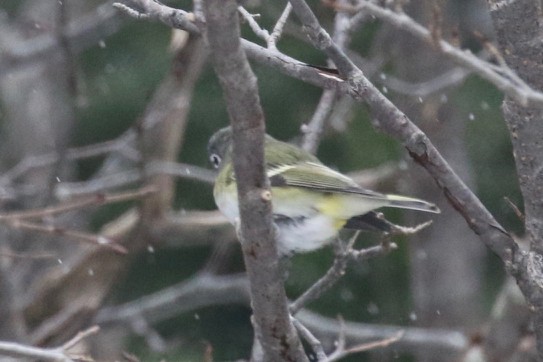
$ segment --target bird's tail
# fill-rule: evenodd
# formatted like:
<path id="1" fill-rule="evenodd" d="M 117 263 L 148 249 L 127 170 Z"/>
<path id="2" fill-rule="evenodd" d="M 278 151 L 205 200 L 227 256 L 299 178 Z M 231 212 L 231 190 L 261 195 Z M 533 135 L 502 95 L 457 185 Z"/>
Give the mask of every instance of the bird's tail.
<path id="1" fill-rule="evenodd" d="M 395 225 L 384 218 L 382 214 L 372 211 L 365 214 L 356 216 L 351 218 L 347 221 L 343 227 L 347 229 L 368 231 L 385 232 L 390 233 L 394 229 Z"/>
<path id="2" fill-rule="evenodd" d="M 434 204 L 419 199 L 402 196 L 396 195 L 386 195 L 389 202 L 386 206 L 388 207 L 392 207 L 405 209 L 409 209 L 427 212 L 436 213 L 440 213 L 440 209 Z"/>

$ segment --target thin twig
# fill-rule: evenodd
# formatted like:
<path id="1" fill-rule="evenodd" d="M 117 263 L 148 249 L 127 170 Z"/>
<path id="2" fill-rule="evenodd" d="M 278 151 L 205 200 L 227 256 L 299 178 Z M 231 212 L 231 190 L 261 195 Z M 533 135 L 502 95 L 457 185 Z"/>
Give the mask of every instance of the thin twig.
<path id="1" fill-rule="evenodd" d="M 63 351 L 56 349 L 46 349 L 30 346 L 23 345 L 18 343 L 0 341 L 0 355 L 12 357 L 17 358 L 31 358 L 35 360 L 57 361 L 68 362 L 73 362 L 73 360 L 69 357 Z"/>
<path id="2" fill-rule="evenodd" d="M 123 360 L 129 362 L 141 362 L 139 358 L 136 356 L 125 351 L 123 351 L 122 354 Z"/>
<path id="3" fill-rule="evenodd" d="M 158 332 L 141 316 L 136 316 L 129 321 L 130 329 L 138 336 L 143 337 L 145 341 L 151 350 L 159 352 L 165 352 L 167 348 L 166 342 Z"/>
<path id="4" fill-rule="evenodd" d="M 391 233 L 393 235 L 402 235 L 407 236 L 415 234 L 426 228 L 430 226 L 433 222 L 432 219 L 412 227 L 397 225 L 398 224 L 393 224 L 393 229 Z"/>
<path id="5" fill-rule="evenodd" d="M 99 194 L 80 200 L 70 201 L 48 207 L 17 212 L 11 212 L 0 214 L 0 221 L 5 220 L 16 220 L 25 219 L 40 218 L 70 211 L 96 205 L 102 205 L 138 199 L 145 197 L 156 192 L 156 189 L 152 187 L 145 187 L 132 191 L 114 194 Z"/>
<path id="6" fill-rule="evenodd" d="M 438 42 L 440 51 L 449 57 L 450 59 L 463 66 L 473 70 L 479 75 L 516 100 L 522 105 L 527 106 L 530 104 L 537 105 L 543 105 L 543 93 L 537 91 L 532 88 L 506 66 L 500 65 L 500 71 L 496 71 L 495 65 L 492 64 L 478 58 L 468 51 L 456 47 L 442 39 L 436 41 Z M 340 11 L 367 12 L 376 17 L 392 25 L 410 33 L 418 38 L 431 43 L 435 40 L 431 31 L 418 23 L 404 13 L 398 13 L 388 9 L 383 8 L 369 1 L 363 0 L 359 0 L 357 6 L 337 8 Z"/>
<path id="7" fill-rule="evenodd" d="M 393 250 L 397 249 L 397 245 L 389 241 L 389 240 L 386 236 L 382 241 L 381 245 L 377 245 L 372 247 L 360 250 L 351 250 L 350 256 L 352 259 L 357 261 L 370 259 L 375 257 L 384 255 Z"/>
<path id="8" fill-rule="evenodd" d="M 152 324 L 160 322 L 176 316 L 188 311 L 192 311 L 201 308 L 216 305 L 234 304 L 249 305 L 249 298 L 248 281 L 245 274 L 215 275 L 207 273 L 200 273 L 190 278 L 177 284 L 140 298 L 117 306 L 102 308 L 95 318 L 94 322 L 101 325 L 123 323 L 140 316 Z"/>
<path id="9" fill-rule="evenodd" d="M 336 253 L 333 263 L 324 276 L 323 276 L 300 296 L 295 301 L 290 304 L 289 309 L 291 314 L 295 315 L 298 311 L 309 303 L 319 298 L 322 294 L 328 290 L 344 275 L 349 257 L 348 252 Z"/>
<path id="10" fill-rule="evenodd" d="M 62 345 L 62 349 L 67 350 L 68 350 L 73 347 L 84 339 L 99 332 L 100 328 L 99 326 L 95 325 L 83 331 L 78 332 L 77 335 Z"/>
<path id="11" fill-rule="evenodd" d="M 136 160 L 140 156 L 134 153 L 137 151 L 130 147 L 130 142 L 133 138 L 128 135 L 116 139 L 90 145 L 74 148 L 67 149 L 65 155 L 65 159 L 73 161 L 100 156 L 114 152 L 120 152 L 126 157 L 132 160 Z M 0 179 L 0 184 L 5 185 L 11 183 L 31 170 L 41 167 L 46 167 L 58 161 L 59 157 L 58 152 L 52 152 L 41 155 L 32 155 L 26 157 L 9 170 L 3 173 Z"/>
<path id="12" fill-rule="evenodd" d="M 127 254 L 128 250 L 123 246 L 104 236 L 68 229 L 62 227 L 51 225 L 47 225 L 16 219 L 7 221 L 6 225 L 18 229 L 40 232 L 40 233 L 56 235 L 83 242 L 92 244 L 98 246 L 108 248 L 122 254 Z"/>
<path id="13" fill-rule="evenodd" d="M 152 174 L 163 174 L 181 177 L 185 179 L 200 181 L 209 184 L 214 184 L 216 173 L 212 170 L 197 166 L 183 163 L 179 163 L 164 161 L 151 161 L 146 166 L 146 171 Z"/>
<path id="14" fill-rule="evenodd" d="M 496 61 L 498 65 L 492 64 L 492 68 L 498 73 L 503 75 L 520 84 L 524 82 L 509 66 L 506 61 L 504 57 L 496 46 L 480 33 L 476 32 L 475 35 L 480 41 L 485 49 Z"/>
<path id="15" fill-rule="evenodd" d="M 511 208 L 519 219 L 520 220 L 524 222 L 525 218 L 525 217 L 524 213 L 520 210 L 518 206 L 511 201 L 508 197 L 504 197 L 504 199 L 506 202 Z"/>
<path id="16" fill-rule="evenodd" d="M 296 317 L 300 321 L 317 336 L 325 336 L 328 338 L 335 338 L 343 332 L 347 340 L 362 343 L 377 339 L 386 339 L 396 335 L 400 331 L 405 331 L 404 337 L 398 342 L 398 349 L 404 351 L 420 351 L 427 348 L 437 348 L 447 355 L 457 355 L 465 350 L 470 344 L 469 337 L 463 332 L 457 330 L 434 328 L 425 328 L 405 326 L 397 326 L 382 324 L 374 324 L 348 321 L 342 322 L 334 318 L 325 317 L 313 312 L 304 309 L 299 312 Z"/>
<path id="17" fill-rule="evenodd" d="M 300 321 L 295 318 L 291 316 L 291 320 L 294 326 L 297 330 L 301 337 L 310 345 L 314 352 L 318 362 L 327 362 L 328 358 L 325 353 L 321 342 L 312 334 L 310 330 L 305 327 Z"/>
<path id="18" fill-rule="evenodd" d="M 243 19 L 247 22 L 249 26 L 255 34 L 256 35 L 268 43 L 270 35 L 266 29 L 261 28 L 259 24 L 257 23 L 255 19 L 255 15 L 254 15 L 250 13 L 241 6 L 238 6 L 238 12 L 242 15 Z"/>
<path id="19" fill-rule="evenodd" d="M 139 8 L 137 9 L 121 3 L 115 2 L 112 6 L 128 15 L 137 19 L 157 19 L 172 26 L 172 27 L 185 30 L 195 34 L 200 34 L 200 30 L 194 23 L 194 14 L 178 9 L 173 8 L 162 4 L 157 1 L 147 0 L 131 0 L 131 4 L 136 4 Z"/>
<path id="20" fill-rule="evenodd" d="M 18 229 L 22 229 L 60 236 L 79 241 L 92 244 L 97 246 L 109 248 L 119 253 L 125 254 L 129 251 L 126 248 L 107 237 L 69 229 L 62 227 L 48 224 L 44 224 L 28 221 L 28 219 L 32 219 L 43 218 L 94 205 L 101 205 L 143 198 L 157 191 L 152 187 L 144 187 L 133 191 L 115 194 L 99 194 L 89 198 L 67 202 L 56 205 L 43 208 L 25 211 L 0 214 L 0 221 L 4 222 L 7 226 Z"/>
<path id="21" fill-rule="evenodd" d="M 70 197 L 74 197 L 105 192 L 110 190 L 128 186 L 142 181 L 142 176 L 140 171 L 135 169 L 105 174 L 104 176 L 98 177 L 94 177 L 88 181 L 68 182 L 63 182 L 56 186 L 56 194 L 59 199 L 65 199 Z"/>
<path id="22" fill-rule="evenodd" d="M 345 246 L 341 240 L 337 239 L 334 245 L 335 257 L 332 265 L 324 276 L 323 276 L 290 305 L 289 310 L 293 316 L 302 308 L 312 301 L 318 299 L 321 295 L 332 287 L 344 274 L 350 260 L 359 261 L 368 259 L 384 255 L 397 248 L 396 244 L 390 241 L 390 235 L 385 234 L 382 239 L 380 245 L 375 246 L 361 250 L 357 250 L 353 248 L 355 242 L 360 232 L 358 230 L 349 240 Z M 415 230 L 408 227 L 409 231 Z"/>
<path id="23" fill-rule="evenodd" d="M 280 38 L 282 34 L 285 25 L 287 21 L 292 9 L 292 5 L 288 2 L 280 17 L 276 23 L 269 38 L 268 37 L 267 45 L 269 49 L 277 50 L 277 42 Z"/>
<path id="24" fill-rule="evenodd" d="M 333 110 L 338 107 L 338 94 L 337 90 L 329 89 L 325 89 L 322 94 L 316 109 L 310 121 L 307 125 L 302 126 L 302 130 L 304 134 L 304 139 L 302 144 L 302 148 L 311 153 L 316 153 L 320 139 L 328 123 L 330 123 Z M 335 17 L 334 24 L 334 31 L 333 38 L 341 49 L 346 49 L 351 39 L 350 34 L 355 28 L 361 24 L 362 16 L 357 16 L 351 17 L 346 13 L 338 12 Z M 328 61 L 330 67 L 334 66 L 332 62 Z M 340 3 L 346 2 L 341 0 Z M 353 21 L 354 17 L 358 18 Z"/>
<path id="25" fill-rule="evenodd" d="M 309 123 L 302 126 L 302 131 L 304 134 L 304 142 L 303 140 L 302 148 L 309 152 L 314 154 L 316 151 L 322 134 L 324 130 L 326 121 L 328 120 L 337 99 L 337 92 L 334 90 L 324 90 L 322 94 L 316 109 Z"/>
<path id="26" fill-rule="evenodd" d="M 127 15 L 136 19 L 140 19 L 144 20 L 150 18 L 150 14 L 149 14 L 139 11 L 124 4 L 116 2 L 112 4 L 113 7 L 118 10 L 125 13 Z"/>
<path id="27" fill-rule="evenodd" d="M 88 329 L 80 332 L 73 338 L 61 346 L 56 348 L 41 348 L 19 344 L 17 343 L 0 341 L 0 355 L 8 356 L 18 358 L 46 360 L 46 361 L 65 362 L 86 361 L 93 361 L 92 358 L 84 356 L 76 356 L 69 353 L 69 350 L 84 339 L 99 332 L 99 326 L 93 326 Z"/>
<path id="28" fill-rule="evenodd" d="M 48 253 L 33 252 L 19 253 L 15 252 L 6 248 L 0 248 L 0 257 L 3 257 L 17 259 L 50 259 L 57 258 L 56 254 Z"/>
<path id="29" fill-rule="evenodd" d="M 328 358 L 328 362 L 337 361 L 346 357 L 352 354 L 363 352 L 379 348 L 384 348 L 400 340 L 404 336 L 405 332 L 402 330 L 398 332 L 393 336 L 373 342 L 365 343 L 345 349 L 338 349 L 332 354 Z"/>
<path id="30" fill-rule="evenodd" d="M 87 181 L 71 182 L 63 182 L 57 186 L 56 194 L 60 198 L 65 198 L 70 196 L 85 195 L 91 194 L 125 186 L 130 185 L 142 180 L 142 176 L 139 170 L 132 169 L 129 170 L 93 178 Z M 200 181 L 209 184 L 213 183 L 216 175 L 214 171 L 198 166 L 188 164 L 157 160 L 155 161 L 150 161 L 145 164 L 145 169 L 148 176 L 164 174 L 182 178 L 184 179 Z"/>
<path id="31" fill-rule="evenodd" d="M 345 349 L 346 343 L 346 333 L 345 322 L 344 318 L 340 315 L 338 315 L 337 319 L 339 323 L 340 326 L 336 346 L 336 351 L 340 351 Z"/>
<path id="32" fill-rule="evenodd" d="M 390 90 L 391 90 L 401 94 L 416 97 L 425 98 L 431 95 L 439 92 L 448 87 L 451 87 L 459 84 L 465 80 L 469 75 L 473 73 L 470 69 L 462 67 L 456 67 L 445 72 L 429 80 L 416 83 L 411 83 L 395 77 L 387 75 L 379 81 Z"/>
<path id="33" fill-rule="evenodd" d="M 336 43 L 341 49 L 348 49 L 351 39 L 351 34 L 355 31 L 357 27 L 361 25 L 361 21 L 366 17 L 363 15 L 359 16 L 356 13 L 353 17 L 352 14 L 342 12 L 337 12 L 334 18 L 333 39 Z M 343 5 L 348 4 L 349 0 L 337 0 L 338 4 Z"/>

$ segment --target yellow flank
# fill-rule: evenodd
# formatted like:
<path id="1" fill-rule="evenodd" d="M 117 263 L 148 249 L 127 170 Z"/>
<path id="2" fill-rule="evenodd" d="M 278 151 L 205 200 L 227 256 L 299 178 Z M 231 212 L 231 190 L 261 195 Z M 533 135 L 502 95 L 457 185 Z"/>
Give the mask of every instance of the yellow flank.
<path id="1" fill-rule="evenodd" d="M 318 191 L 313 191 L 305 188 L 291 187 L 286 188 L 278 187 L 272 187 L 272 201 L 274 213 L 284 215 L 289 217 L 310 216 L 319 213 L 329 217 L 337 230 L 341 229 L 351 217 L 364 214 L 370 211 L 389 204 L 386 199 L 370 198 L 362 195 L 335 193 L 325 193 Z"/>
<path id="2" fill-rule="evenodd" d="M 362 195 L 337 193 L 330 194 L 327 194 L 321 199 L 317 205 L 318 209 L 327 214 L 332 216 L 337 219 L 347 220 L 354 216 L 361 215 L 378 208 L 387 205 L 389 201 L 379 198 L 366 197 Z"/>
<path id="3" fill-rule="evenodd" d="M 326 215 L 334 216 L 339 215 L 342 213 L 343 206 L 341 202 L 341 199 L 331 194 L 329 194 L 320 198 L 316 203 L 316 207 L 318 210 Z"/>
<path id="4" fill-rule="evenodd" d="M 294 187 L 272 187 L 272 204 L 274 213 L 284 215 L 290 217 L 296 217 L 310 215 L 316 212 L 315 201 L 321 197 L 317 192 L 309 191 Z"/>
<path id="5" fill-rule="evenodd" d="M 289 217 L 310 216 L 319 213 L 323 214 L 331 219 L 335 229 L 338 230 L 343 227 L 350 216 L 346 217 L 343 199 L 336 194 L 328 194 L 309 190 L 304 188 L 290 187 L 286 188 L 278 187 L 272 187 L 272 201 L 274 213 L 284 215 Z"/>
<path id="6" fill-rule="evenodd" d="M 347 220 L 345 217 L 345 206 L 341 198 L 334 194 L 327 194 L 318 201 L 317 205 L 317 209 L 322 213 L 334 219 L 334 227 L 338 230 L 342 228 L 345 224 Z"/>

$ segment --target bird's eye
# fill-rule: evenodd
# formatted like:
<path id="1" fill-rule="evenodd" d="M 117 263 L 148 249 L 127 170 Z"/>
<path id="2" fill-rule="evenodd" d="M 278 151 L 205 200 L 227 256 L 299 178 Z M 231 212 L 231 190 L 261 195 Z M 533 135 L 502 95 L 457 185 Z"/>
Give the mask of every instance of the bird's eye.
<path id="1" fill-rule="evenodd" d="M 210 162 L 213 164 L 214 168 L 218 168 L 220 165 L 221 161 L 221 157 L 216 154 L 212 154 L 211 156 L 210 154 Z"/>

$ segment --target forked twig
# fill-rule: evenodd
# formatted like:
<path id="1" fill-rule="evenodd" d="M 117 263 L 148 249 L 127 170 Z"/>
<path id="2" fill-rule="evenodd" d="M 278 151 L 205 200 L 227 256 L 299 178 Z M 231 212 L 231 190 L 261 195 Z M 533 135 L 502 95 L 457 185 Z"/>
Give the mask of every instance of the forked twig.
<path id="1" fill-rule="evenodd" d="M 339 344 L 338 342 L 338 348 L 329 356 L 328 357 L 327 362 L 337 361 L 349 355 L 353 354 L 367 351 L 379 348 L 383 348 L 388 346 L 398 341 L 402 338 L 405 333 L 406 332 L 402 330 L 397 333 L 391 337 L 372 342 L 367 343 L 363 343 L 349 348 L 344 349 L 345 343 Z M 339 348 L 340 344 L 343 348 Z"/>

